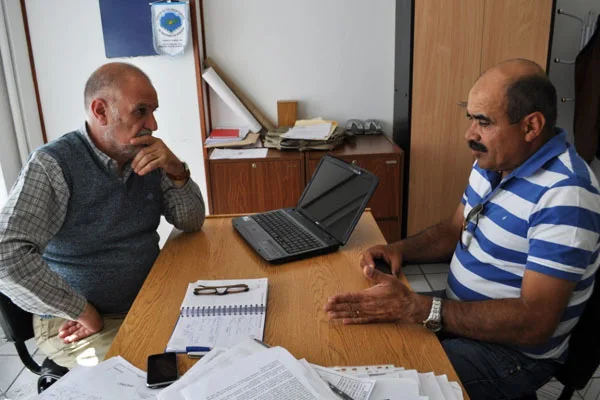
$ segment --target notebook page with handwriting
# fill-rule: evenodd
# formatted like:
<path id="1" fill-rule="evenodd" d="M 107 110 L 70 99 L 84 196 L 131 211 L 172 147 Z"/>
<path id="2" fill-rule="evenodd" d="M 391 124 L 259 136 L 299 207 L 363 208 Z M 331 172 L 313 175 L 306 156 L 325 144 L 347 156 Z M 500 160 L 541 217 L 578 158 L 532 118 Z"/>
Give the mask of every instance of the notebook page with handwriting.
<path id="1" fill-rule="evenodd" d="M 258 279 L 228 280 L 203 280 L 190 283 L 180 309 L 180 315 L 165 351 L 186 352 L 186 347 L 222 347 L 229 348 L 248 338 L 256 338 L 262 341 L 264 330 L 268 291 L 268 278 Z M 244 284 L 248 285 L 249 290 L 245 292 L 222 295 L 211 294 L 195 295 L 193 290 L 200 285 L 209 286 L 226 286 Z"/>

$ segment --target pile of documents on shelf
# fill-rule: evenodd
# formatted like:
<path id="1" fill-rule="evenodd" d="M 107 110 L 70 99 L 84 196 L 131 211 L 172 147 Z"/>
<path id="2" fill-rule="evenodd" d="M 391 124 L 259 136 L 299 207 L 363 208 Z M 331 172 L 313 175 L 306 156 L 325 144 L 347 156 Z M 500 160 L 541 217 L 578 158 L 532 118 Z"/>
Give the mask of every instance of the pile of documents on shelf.
<path id="1" fill-rule="evenodd" d="M 212 130 L 208 138 L 206 139 L 204 144 L 206 148 L 249 148 L 262 147 L 258 133 L 250 133 L 249 128 L 217 128 Z"/>
<path id="2" fill-rule="evenodd" d="M 264 139 L 264 146 L 281 150 L 290 149 L 303 151 L 310 150 L 330 150 L 341 144 L 348 136 L 344 128 L 338 127 L 337 121 L 329 121 L 318 118 L 307 120 L 297 120 L 293 128 L 279 128 L 272 131 L 268 131 Z"/>
<path id="3" fill-rule="evenodd" d="M 432 373 L 419 373 L 415 370 L 408 370 L 390 365 L 327 368 L 312 364 L 303 359 L 298 360 L 282 347 L 268 347 L 255 340 L 248 339 L 229 349 L 216 347 L 202 358 L 177 381 L 164 389 L 150 389 L 145 386 L 146 373 L 120 357 L 114 357 L 93 367 L 76 367 L 40 395 L 39 399 L 135 399 L 182 400 L 201 399 L 219 400 L 232 399 L 259 400 L 341 400 L 392 400 L 396 399 L 419 400 L 463 400 L 461 387 L 455 382 L 449 382 L 445 375 L 436 376 Z"/>

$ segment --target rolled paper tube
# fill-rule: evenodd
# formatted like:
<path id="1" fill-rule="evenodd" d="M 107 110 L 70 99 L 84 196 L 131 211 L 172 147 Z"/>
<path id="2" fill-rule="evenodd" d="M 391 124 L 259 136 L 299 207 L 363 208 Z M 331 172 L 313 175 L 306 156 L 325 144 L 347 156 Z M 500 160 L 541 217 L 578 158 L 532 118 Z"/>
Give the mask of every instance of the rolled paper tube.
<path id="1" fill-rule="evenodd" d="M 259 123 L 269 131 L 275 130 L 275 126 L 259 109 L 243 92 L 223 70 L 218 66 L 214 60 L 210 58 L 206 58 L 204 62 L 204 66 L 212 68 L 232 92 Z"/>

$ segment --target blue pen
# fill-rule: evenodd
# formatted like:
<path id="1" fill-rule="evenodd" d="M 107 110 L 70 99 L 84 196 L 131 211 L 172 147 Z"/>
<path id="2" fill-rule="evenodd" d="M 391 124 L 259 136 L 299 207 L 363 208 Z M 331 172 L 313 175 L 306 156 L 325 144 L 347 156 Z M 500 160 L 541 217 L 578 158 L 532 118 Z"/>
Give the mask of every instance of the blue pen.
<path id="1" fill-rule="evenodd" d="M 203 346 L 188 346 L 187 345 L 186 350 L 187 353 L 192 352 L 207 352 L 211 351 L 211 348 Z"/>

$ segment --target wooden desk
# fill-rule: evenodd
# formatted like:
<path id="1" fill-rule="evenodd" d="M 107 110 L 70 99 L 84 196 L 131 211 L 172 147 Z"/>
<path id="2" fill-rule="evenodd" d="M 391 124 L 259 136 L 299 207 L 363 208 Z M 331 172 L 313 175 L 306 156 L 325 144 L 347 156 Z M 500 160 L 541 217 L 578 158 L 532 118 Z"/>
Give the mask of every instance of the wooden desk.
<path id="1" fill-rule="evenodd" d="M 337 322 L 330 322 L 322 309 L 328 297 L 341 292 L 359 290 L 370 286 L 358 266 L 358 254 L 368 247 L 385 241 L 371 214 L 367 212 L 363 216 L 346 246 L 334 253 L 278 266 L 272 266 L 262 261 L 233 229 L 230 217 L 208 217 L 201 232 L 190 234 L 177 234 L 168 241 L 151 271 L 116 337 L 107 357 L 120 355 L 139 368 L 146 370 L 147 355 L 163 352 L 172 332 L 188 282 L 200 279 L 235 279 L 269 277 L 269 291 L 264 341 L 270 344 L 283 346 L 297 358 L 306 358 L 309 362 L 324 366 L 338 366 L 392 364 L 424 372 L 433 371 L 437 374 L 447 374 L 449 379 L 458 381 L 458 377 L 435 335 L 420 326 L 395 323 L 345 326 Z M 179 354 L 178 359 L 180 371 L 187 371 L 195 361 Z"/>

